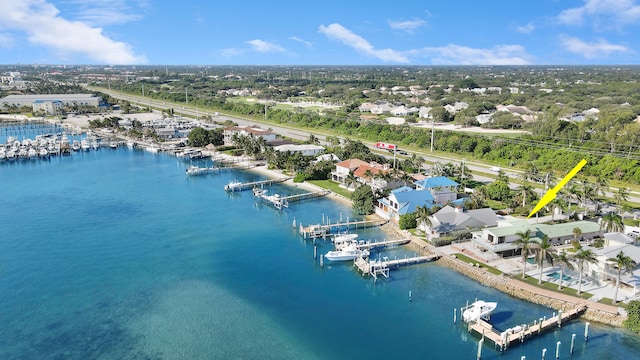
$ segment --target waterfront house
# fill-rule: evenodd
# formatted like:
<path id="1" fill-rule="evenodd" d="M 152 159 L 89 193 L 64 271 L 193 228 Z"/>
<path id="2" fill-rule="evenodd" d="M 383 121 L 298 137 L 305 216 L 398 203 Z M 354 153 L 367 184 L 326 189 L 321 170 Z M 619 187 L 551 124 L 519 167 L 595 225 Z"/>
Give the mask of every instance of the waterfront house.
<path id="1" fill-rule="evenodd" d="M 498 217 L 493 209 L 489 208 L 466 210 L 459 206 L 454 207 L 447 205 L 429 217 L 432 225 L 426 227 L 422 224 L 418 224 L 418 228 L 426 233 L 431 237 L 439 237 L 449 235 L 454 232 L 464 230 L 473 230 L 491 226 L 497 226 L 498 222 Z"/>
<path id="2" fill-rule="evenodd" d="M 391 186 L 392 186 L 393 182 L 384 179 L 386 173 L 390 172 L 392 168 L 390 164 L 380 164 L 373 162 L 368 162 L 358 159 L 348 159 L 336 164 L 336 168 L 331 174 L 331 180 L 338 183 L 342 186 L 349 189 L 356 189 L 352 184 L 347 184 L 347 178 L 352 174 L 359 183 L 371 186 L 373 190 L 382 190 Z"/>
<path id="3" fill-rule="evenodd" d="M 270 142 L 276 140 L 276 133 L 270 130 L 263 129 L 257 126 L 232 126 L 224 128 L 223 133 L 223 140 L 225 146 L 231 146 L 235 145 L 233 138 L 236 134 L 239 136 L 250 136 L 254 137 L 263 138 L 266 142 Z"/>
<path id="4" fill-rule="evenodd" d="M 570 244 L 575 238 L 574 229 L 579 228 L 581 232 L 579 242 L 587 243 L 597 237 L 602 236 L 602 231 L 597 223 L 588 221 L 582 221 L 554 224 L 531 224 L 529 221 L 520 219 L 509 219 L 511 220 L 498 221 L 498 226 L 485 228 L 481 230 L 472 232 L 472 241 L 475 246 L 482 251 L 489 251 L 501 256 L 505 257 L 517 255 L 520 251 L 519 246 L 515 243 L 519 238 L 518 233 L 523 233 L 529 230 L 531 239 L 539 242 L 544 235 L 547 235 L 554 246 L 558 246 Z"/>
<path id="5" fill-rule="evenodd" d="M 428 177 L 414 183 L 417 191 L 427 190 L 432 194 L 436 203 L 443 204 L 457 200 L 457 189 L 459 185 L 458 183 L 444 176 L 437 176 L 435 177 Z"/>
<path id="6" fill-rule="evenodd" d="M 274 151 L 278 152 L 282 152 L 299 153 L 304 156 L 315 156 L 322 153 L 324 151 L 324 147 L 319 145 L 309 144 L 285 144 L 287 145 L 282 145 L 274 147 Z"/>
<path id="7" fill-rule="evenodd" d="M 632 271 L 621 274 L 620 283 L 620 288 L 627 287 L 635 296 L 638 285 L 640 287 L 640 247 L 634 246 L 633 243 L 624 244 L 616 243 L 615 245 L 605 246 L 601 249 L 592 249 L 598 262 L 590 264 L 585 264 L 585 272 L 593 274 L 598 281 L 611 281 L 614 285 L 617 278 L 617 269 L 612 261 L 608 260 L 614 258 L 621 252 L 626 256 L 630 257 L 634 261 L 636 265 Z"/>

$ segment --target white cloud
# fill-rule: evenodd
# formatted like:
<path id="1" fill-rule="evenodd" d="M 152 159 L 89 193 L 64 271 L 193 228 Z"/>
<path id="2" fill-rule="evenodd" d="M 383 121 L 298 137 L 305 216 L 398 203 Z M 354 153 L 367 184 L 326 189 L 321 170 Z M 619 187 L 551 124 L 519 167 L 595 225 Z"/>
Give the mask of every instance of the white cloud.
<path id="1" fill-rule="evenodd" d="M 401 53 L 392 49 L 376 49 L 366 40 L 360 36 L 345 28 L 339 24 L 335 23 L 327 26 L 322 25 L 319 27 L 319 31 L 331 39 L 337 40 L 361 53 L 374 57 L 386 62 L 408 63 L 409 59 Z"/>
<path id="2" fill-rule="evenodd" d="M 60 16 L 59 10 L 52 4 L 44 0 L 13 0 L 0 2 L 0 27 L 25 33 L 29 42 L 35 45 L 43 46 L 52 50 L 61 58 L 67 58 L 74 54 L 82 54 L 93 61 L 110 64 L 132 64 L 145 63 L 146 59 L 142 56 L 136 55 L 129 44 L 111 39 L 103 34 L 102 28 L 92 27 L 82 22 L 68 20 Z"/>
<path id="3" fill-rule="evenodd" d="M 529 34 L 534 31 L 535 27 L 533 23 L 532 24 L 531 22 L 526 25 L 522 26 L 516 26 L 516 30 L 521 33 L 528 34 Z"/>
<path id="4" fill-rule="evenodd" d="M 427 47 L 420 49 L 411 51 L 410 54 L 421 57 L 430 57 L 433 64 L 442 65 L 526 65 L 530 64 L 531 55 L 526 52 L 525 48 L 519 45 L 498 45 L 489 49 L 473 48 L 452 44 L 441 47 Z"/>
<path id="5" fill-rule="evenodd" d="M 257 39 L 254 40 L 246 41 L 247 44 L 251 45 L 254 51 L 266 53 L 269 52 L 285 52 L 285 49 L 276 44 L 269 42 Z"/>
<path id="6" fill-rule="evenodd" d="M 626 47 L 621 45 L 612 44 L 603 39 L 596 42 L 587 43 L 577 38 L 564 35 L 560 37 L 560 44 L 570 52 L 581 55 L 588 59 L 606 57 L 612 53 L 621 52 L 627 52 L 630 50 Z"/>
<path id="7" fill-rule="evenodd" d="M 227 59 L 235 58 L 236 57 L 241 56 L 245 53 L 240 49 L 234 48 L 229 48 L 225 49 L 220 50 L 220 56 L 221 56 Z"/>
<path id="8" fill-rule="evenodd" d="M 427 24 L 425 20 L 419 19 L 413 19 L 415 20 L 397 21 L 388 21 L 390 27 L 395 30 L 401 30 L 409 32 L 411 32 L 416 29 L 424 26 Z"/>
<path id="9" fill-rule="evenodd" d="M 73 9 L 74 20 L 76 20 L 96 26 L 104 26 L 116 24 L 123 24 L 142 19 L 144 10 L 150 7 L 146 0 L 64 0 L 63 3 L 71 5 Z"/>
<path id="10" fill-rule="evenodd" d="M 294 41 L 299 42 L 307 46 L 308 47 L 312 47 L 312 43 L 304 40 L 296 36 L 292 36 L 288 39 Z"/>
<path id="11" fill-rule="evenodd" d="M 616 28 L 620 26 L 637 22 L 640 18 L 640 6 L 636 0 L 584 0 L 583 6 L 564 10 L 557 17 L 560 23 L 568 25 L 581 25 L 588 22 L 593 24 L 597 28 Z"/>

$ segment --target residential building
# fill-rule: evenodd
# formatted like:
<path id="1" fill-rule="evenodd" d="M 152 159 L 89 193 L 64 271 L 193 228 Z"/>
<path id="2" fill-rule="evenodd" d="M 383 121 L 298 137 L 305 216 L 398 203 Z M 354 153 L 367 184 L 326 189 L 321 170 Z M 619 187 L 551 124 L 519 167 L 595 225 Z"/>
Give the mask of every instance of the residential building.
<path id="1" fill-rule="evenodd" d="M 223 130 L 223 141 L 225 146 L 231 146 L 235 145 L 233 138 L 234 138 L 234 135 L 243 136 L 250 136 L 262 138 L 267 142 L 274 141 L 277 135 L 273 131 L 269 130 L 263 129 L 257 126 L 233 126 L 227 127 Z"/>
<path id="2" fill-rule="evenodd" d="M 274 151 L 279 152 L 284 152 L 299 153 L 304 156 L 314 156 L 320 154 L 324 151 L 324 147 L 319 145 L 307 144 L 285 144 L 287 145 L 282 145 L 274 147 Z"/>
<path id="3" fill-rule="evenodd" d="M 416 187 L 416 191 L 427 190 L 433 195 L 435 203 L 443 204 L 457 200 L 457 189 L 459 185 L 458 183 L 444 176 L 438 176 L 436 177 L 428 177 L 422 180 L 415 182 Z"/>
<path id="4" fill-rule="evenodd" d="M 489 227 L 479 231 L 472 232 L 472 241 L 476 247 L 483 251 L 489 251 L 505 257 L 515 255 L 520 252 L 519 246 L 515 243 L 520 237 L 517 233 L 524 233 L 528 230 L 530 233 L 530 238 L 535 241 L 540 241 L 543 236 L 547 235 L 554 246 L 569 244 L 575 237 L 574 228 L 580 229 L 580 237 L 578 240 L 582 242 L 587 242 L 597 237 L 602 236 L 602 231 L 598 223 L 587 221 L 582 221 L 554 224 L 531 224 L 527 220 L 515 219 L 510 220 L 499 221 L 497 226 L 493 227 Z"/>
<path id="5" fill-rule="evenodd" d="M 382 190 L 392 186 L 393 182 L 384 179 L 383 174 L 390 172 L 392 168 L 390 164 L 380 164 L 373 162 L 369 163 L 359 159 L 349 159 L 336 164 L 336 168 L 331 174 L 333 181 L 338 183 L 345 187 L 353 189 L 355 187 L 346 184 L 346 180 L 351 173 L 358 182 L 371 186 L 373 190 Z"/>
<path id="6" fill-rule="evenodd" d="M 472 210 L 466 210 L 459 206 L 453 207 L 447 205 L 429 217 L 432 225 L 425 228 L 419 223 L 419 229 L 425 231 L 431 237 L 439 237 L 451 234 L 452 232 L 464 230 L 473 230 L 486 227 L 498 226 L 498 217 L 493 209 L 489 208 L 476 209 Z"/>

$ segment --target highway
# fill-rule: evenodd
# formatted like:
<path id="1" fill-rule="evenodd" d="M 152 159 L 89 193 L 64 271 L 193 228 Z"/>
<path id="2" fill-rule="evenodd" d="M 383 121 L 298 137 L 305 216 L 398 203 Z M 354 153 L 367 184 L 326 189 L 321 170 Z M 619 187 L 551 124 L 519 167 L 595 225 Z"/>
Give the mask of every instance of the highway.
<path id="1" fill-rule="evenodd" d="M 117 99 L 121 99 L 140 106 L 146 106 L 160 110 L 174 108 L 174 113 L 189 117 L 200 118 L 204 116 L 209 116 L 216 122 L 232 121 L 240 125 L 262 125 L 271 129 L 282 136 L 298 140 L 308 140 L 310 133 L 317 137 L 322 144 L 326 144 L 325 134 L 269 123 L 224 115 L 216 115 L 212 112 L 200 110 L 193 106 L 172 104 L 137 95 L 131 95 L 102 88 L 87 87 L 93 91 L 99 91 Z M 464 161 L 466 166 L 472 173 L 474 180 L 487 183 L 495 180 L 496 171 L 490 170 L 495 166 L 472 161 L 468 161 L 455 157 L 436 155 L 429 152 L 413 151 L 407 151 L 409 155 L 405 157 L 398 155 L 396 159 L 409 158 L 413 153 L 424 158 L 426 162 L 431 163 L 441 162 L 441 164 L 452 163 L 458 165 Z M 521 180 L 523 171 L 514 169 L 502 169 L 503 173 L 510 179 Z M 630 190 L 628 202 L 640 203 L 640 192 Z M 392 155 L 374 148 L 374 142 L 362 142 L 378 153 L 392 160 Z M 613 194 L 619 189 L 612 187 L 606 194 L 606 198 L 613 198 Z M 543 189 L 535 189 L 541 194 Z M 518 184 L 511 184 L 512 189 Z"/>

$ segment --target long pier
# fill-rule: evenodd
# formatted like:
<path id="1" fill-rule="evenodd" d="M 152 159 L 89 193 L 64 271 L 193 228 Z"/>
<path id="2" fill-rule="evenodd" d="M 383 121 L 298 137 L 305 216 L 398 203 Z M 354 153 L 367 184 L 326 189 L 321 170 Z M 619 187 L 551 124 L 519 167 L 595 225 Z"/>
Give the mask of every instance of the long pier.
<path id="1" fill-rule="evenodd" d="M 238 191 L 242 191 L 266 185 L 271 185 L 276 183 L 280 183 L 292 179 L 292 177 L 283 177 L 285 178 L 270 179 L 252 182 L 242 183 L 238 183 L 232 182 L 225 186 L 225 191 L 232 192 Z"/>
<path id="2" fill-rule="evenodd" d="M 276 208 L 280 209 L 284 208 L 288 208 L 290 202 L 293 202 L 316 198 L 325 196 L 331 193 L 331 190 L 319 190 L 321 191 L 303 193 L 287 196 L 280 196 L 277 194 L 271 195 L 267 195 L 266 192 L 254 191 L 254 196 L 257 196 L 267 201 L 272 203 Z"/>
<path id="3" fill-rule="evenodd" d="M 326 237 L 333 232 L 331 231 L 345 228 L 348 230 L 361 229 L 371 227 L 381 226 L 387 223 L 390 220 L 359 220 L 361 221 L 340 222 L 333 224 L 322 224 L 310 225 L 305 227 L 300 223 L 300 235 L 305 238 L 309 238 L 311 239 L 321 237 Z"/>
<path id="4" fill-rule="evenodd" d="M 578 307 L 566 313 L 559 311 L 557 315 L 553 316 L 548 319 L 535 320 L 533 324 L 526 324 L 501 332 L 497 331 L 489 322 L 480 319 L 476 322 L 469 323 L 468 327 L 468 331 L 477 333 L 492 341 L 496 347 L 503 351 L 507 349 L 511 344 L 518 341 L 523 342 L 540 334 L 545 331 L 555 328 L 561 327 L 563 323 L 567 322 L 574 318 L 579 317 L 586 309 L 586 305 L 583 304 Z"/>
<path id="5" fill-rule="evenodd" d="M 408 257 L 398 259 L 390 260 L 385 259 L 381 261 L 370 261 L 369 259 L 361 257 L 354 259 L 354 266 L 360 271 L 363 276 L 370 275 L 374 278 L 374 282 L 380 276 L 389 277 L 390 269 L 415 264 L 436 261 L 441 256 L 436 254 L 430 254 L 432 255 Z"/>
<path id="6" fill-rule="evenodd" d="M 407 244 L 411 241 L 408 237 L 407 239 L 402 239 L 388 240 L 371 242 L 359 243 L 357 246 L 358 249 L 363 250 L 365 249 L 368 250 L 376 248 L 383 248 L 394 247 Z"/>

